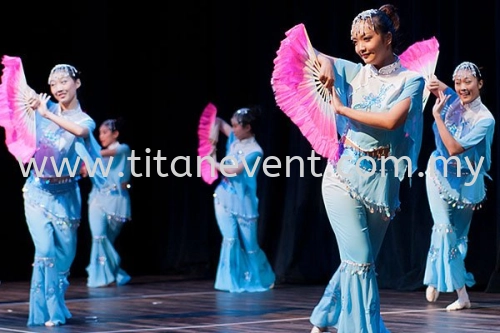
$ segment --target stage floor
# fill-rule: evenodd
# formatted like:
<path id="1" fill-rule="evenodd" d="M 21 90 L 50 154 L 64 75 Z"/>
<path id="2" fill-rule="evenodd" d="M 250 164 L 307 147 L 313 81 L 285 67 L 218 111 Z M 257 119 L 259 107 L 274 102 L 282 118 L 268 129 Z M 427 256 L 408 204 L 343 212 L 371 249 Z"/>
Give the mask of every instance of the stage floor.
<path id="1" fill-rule="evenodd" d="M 27 327 L 29 282 L 4 282 L 0 284 L 0 332 L 50 332 L 67 333 L 172 332 L 236 333 L 241 332 L 297 332 L 308 333 L 311 328 L 309 316 L 323 292 L 324 285 L 280 284 L 268 292 L 234 294 L 213 290 L 213 280 L 192 280 L 167 276 L 135 277 L 127 286 L 90 289 L 86 287 L 84 279 L 70 279 L 71 284 L 66 295 L 68 306 L 73 316 L 65 325 L 53 328 L 39 327 Z M 439 301 L 432 304 L 425 301 L 425 291 L 413 292 L 381 290 L 381 312 L 387 328 L 393 333 L 425 333 L 500 332 L 500 293 L 469 292 L 473 308 L 467 310 L 447 312 L 444 307 L 455 300 L 456 294 L 441 294 Z"/>

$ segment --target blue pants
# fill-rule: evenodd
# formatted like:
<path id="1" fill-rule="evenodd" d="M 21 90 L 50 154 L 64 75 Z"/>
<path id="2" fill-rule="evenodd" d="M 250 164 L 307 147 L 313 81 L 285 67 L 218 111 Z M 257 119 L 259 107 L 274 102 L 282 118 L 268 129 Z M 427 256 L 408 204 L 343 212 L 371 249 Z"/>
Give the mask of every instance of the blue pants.
<path id="1" fill-rule="evenodd" d="M 471 286 L 475 284 L 474 278 L 472 274 L 466 271 L 464 260 L 467 253 L 467 248 L 468 234 L 473 214 L 473 209 L 469 207 L 459 208 L 450 204 L 441 197 L 439 190 L 432 177 L 426 176 L 426 184 L 428 199 L 434 223 L 432 230 L 430 246 L 426 264 L 426 268 L 424 278 L 424 284 L 434 286 L 439 292 L 452 292 L 465 286 Z"/>
<path id="2" fill-rule="evenodd" d="M 248 292 L 265 291 L 269 289 L 274 285 L 275 275 L 269 262 L 265 254 L 259 246 L 257 236 L 257 218 L 247 219 L 235 215 L 225 209 L 225 207 L 216 200 L 215 204 L 215 212 L 219 228 L 223 238 L 221 248 L 219 262 L 216 275 L 215 288 L 219 290 L 234 292 Z"/>
<path id="3" fill-rule="evenodd" d="M 373 333 L 388 332 L 383 323 L 380 314 L 380 302 L 374 264 L 384 238 L 389 222 L 385 220 L 383 214 L 376 212 L 371 213 L 369 209 L 359 200 L 352 198 L 345 185 L 334 175 L 332 166 L 328 165 L 322 183 L 323 198 L 329 220 L 337 241 L 341 260 L 341 264 L 330 281 L 320 301 L 313 311 L 310 320 L 313 325 L 320 327 L 336 327 L 339 333 L 353 333 L 366 332 Z"/>
<path id="4" fill-rule="evenodd" d="M 101 287 L 106 286 L 114 282 L 118 285 L 123 285 L 129 282 L 131 278 L 124 270 L 120 268 L 121 259 L 114 246 L 114 242 L 120 233 L 123 226 L 124 222 L 113 219 L 108 217 L 95 201 L 91 201 L 89 205 L 89 211 L 88 215 L 92 238 L 92 243 L 90 261 L 86 269 L 88 274 L 87 287 Z"/>
<path id="5" fill-rule="evenodd" d="M 30 297 L 30 306 L 28 326 L 37 325 L 42 325 L 47 321 L 51 321 L 57 324 L 64 324 L 71 315 L 65 304 L 64 295 L 69 284 L 67 279 L 71 265 L 75 257 L 77 240 L 77 225 L 69 225 L 59 224 L 49 219 L 43 209 L 25 203 L 25 213 L 28 226 L 35 248 L 35 254 L 31 284 Z"/>

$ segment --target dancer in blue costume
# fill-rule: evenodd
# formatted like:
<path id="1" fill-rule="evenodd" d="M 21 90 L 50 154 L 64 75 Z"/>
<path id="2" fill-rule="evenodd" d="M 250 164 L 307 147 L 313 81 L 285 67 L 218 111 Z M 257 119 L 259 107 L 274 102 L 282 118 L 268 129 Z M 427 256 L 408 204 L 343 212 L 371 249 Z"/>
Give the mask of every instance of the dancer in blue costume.
<path id="1" fill-rule="evenodd" d="M 121 119 L 110 119 L 103 122 L 99 129 L 99 139 L 103 148 L 101 152 L 103 165 L 105 169 L 109 168 L 104 186 L 99 187 L 93 186 L 88 198 L 88 217 L 93 241 L 92 242 L 90 262 L 86 269 L 88 274 L 87 287 L 103 287 L 112 284 L 123 285 L 129 282 L 131 278 L 120 266 L 121 259 L 114 246 L 114 242 L 120 233 L 125 222 L 131 220 L 131 203 L 128 189 L 131 175 L 131 163 L 129 158 L 131 151 L 128 145 L 118 141 L 122 125 Z"/>
<path id="2" fill-rule="evenodd" d="M 432 153 L 428 163 L 426 181 L 428 198 L 434 222 L 424 278 L 424 284 L 428 286 L 426 290 L 426 297 L 429 302 L 436 302 L 440 292 L 457 292 L 458 299 L 446 307 L 448 311 L 470 308 L 471 304 L 466 289 L 475 284 L 473 274 L 466 271 L 464 262 L 467 252 L 467 238 L 474 210 L 480 207 L 486 195 L 485 180 L 491 164 L 491 148 L 494 132 L 495 120 L 492 114 L 482 102 L 480 96 L 483 80 L 479 68 L 471 62 L 464 62 L 457 66 L 453 74 L 454 90 L 436 78 L 430 81 L 427 87 L 437 98 L 433 108 L 435 141 L 436 148 Z"/>
<path id="3" fill-rule="evenodd" d="M 28 326 L 37 325 L 54 326 L 66 323 L 71 314 L 65 303 L 65 293 L 69 285 L 68 278 L 76 252 L 77 232 L 81 216 L 81 198 L 78 184 L 79 170 L 83 161 L 94 170 L 94 162 L 99 156 L 100 147 L 92 134 L 96 124 L 90 116 L 82 111 L 77 95 L 77 90 L 81 84 L 78 71 L 72 65 L 60 64 L 52 68 L 48 81 L 51 92 L 58 103 L 51 103 L 49 95 L 44 93 L 30 100 L 30 106 L 36 110 L 37 149 L 32 159 L 40 169 L 45 159 L 44 169 L 39 174 L 32 168 L 23 188 L 25 216 L 35 247 L 35 252 L 31 284 Z M 104 180 L 98 169 L 91 179 L 96 184 L 102 184 Z"/>
<path id="4" fill-rule="evenodd" d="M 313 333 L 328 331 L 328 327 L 335 327 L 339 333 L 375 333 L 388 332 L 380 315 L 380 303 L 375 266 L 374 265 L 388 226 L 400 205 L 399 196 L 400 183 L 406 172 L 409 176 L 416 170 L 421 144 L 423 122 L 422 118 L 424 79 L 417 73 L 404 68 L 394 50 L 396 44 L 399 21 L 396 8 L 389 4 L 380 8 L 364 11 L 355 17 L 350 34 L 356 51 L 365 64 L 359 64 L 317 53 L 320 64 L 320 80 L 328 87 L 334 86 L 332 102 L 337 114 L 337 127 L 341 137 L 341 154 L 338 161 L 329 161 L 323 176 L 322 191 L 327 213 L 338 244 L 341 262 L 310 318 Z"/>
<path id="5" fill-rule="evenodd" d="M 261 167 L 263 152 L 255 138 L 255 132 L 260 111 L 258 107 L 251 108 L 241 108 L 233 114 L 230 125 L 221 119 L 217 117 L 217 125 L 228 138 L 226 146 L 226 156 L 219 163 L 215 163 L 215 168 L 222 173 L 223 177 L 216 189 L 214 195 L 214 205 L 217 222 L 223 238 L 220 252 L 220 256 L 216 276 L 215 289 L 232 292 L 259 292 L 269 290 L 274 286 L 275 274 L 265 254 L 258 244 L 257 226 L 258 218 L 257 176 Z"/>

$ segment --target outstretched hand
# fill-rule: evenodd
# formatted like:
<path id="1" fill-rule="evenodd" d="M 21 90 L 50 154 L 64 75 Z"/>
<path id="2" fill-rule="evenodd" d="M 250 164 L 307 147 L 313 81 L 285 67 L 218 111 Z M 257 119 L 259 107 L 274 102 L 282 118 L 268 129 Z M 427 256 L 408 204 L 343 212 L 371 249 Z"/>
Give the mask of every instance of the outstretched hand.
<path id="1" fill-rule="evenodd" d="M 450 97 L 450 95 L 445 95 L 443 91 L 439 90 L 438 95 L 437 97 L 434 105 L 432 111 L 434 118 L 439 118 L 441 117 L 441 113 L 444 106 Z"/>
<path id="2" fill-rule="evenodd" d="M 50 95 L 49 95 L 45 93 L 41 93 L 39 96 L 39 104 L 37 108 L 37 109 L 39 113 L 42 117 L 47 118 L 50 113 L 50 112 L 47 107 L 47 103 L 50 99 Z"/>

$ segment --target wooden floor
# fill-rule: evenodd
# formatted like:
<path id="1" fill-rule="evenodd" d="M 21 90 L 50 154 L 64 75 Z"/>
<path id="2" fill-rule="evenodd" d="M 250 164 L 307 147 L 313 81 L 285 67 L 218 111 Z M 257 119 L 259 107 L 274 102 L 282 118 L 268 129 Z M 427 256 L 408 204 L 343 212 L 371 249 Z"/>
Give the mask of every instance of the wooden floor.
<path id="1" fill-rule="evenodd" d="M 309 332 L 311 328 L 308 317 L 322 294 L 324 285 L 277 285 L 273 290 L 262 293 L 251 293 L 233 294 L 214 290 L 212 280 L 187 280 L 180 277 L 137 277 L 127 286 L 91 289 L 87 288 L 84 280 L 72 279 L 67 294 L 67 305 L 74 316 L 64 325 L 52 328 L 26 326 L 28 307 L 29 282 L 3 282 L 0 286 L 0 332 L 55 332 L 59 333 L 76 332 L 110 333 L 129 332 L 203 332 L 207 333 L 270 332 Z M 455 294 L 442 294 L 437 303 L 430 304 L 425 300 L 424 291 L 414 292 L 404 292 L 389 290 L 381 290 L 381 310 L 386 326 L 393 333 L 423 333 L 500 332 L 500 294 L 476 292 L 469 292 L 473 309 L 451 312 L 445 312 L 445 306 L 455 300 Z"/>

